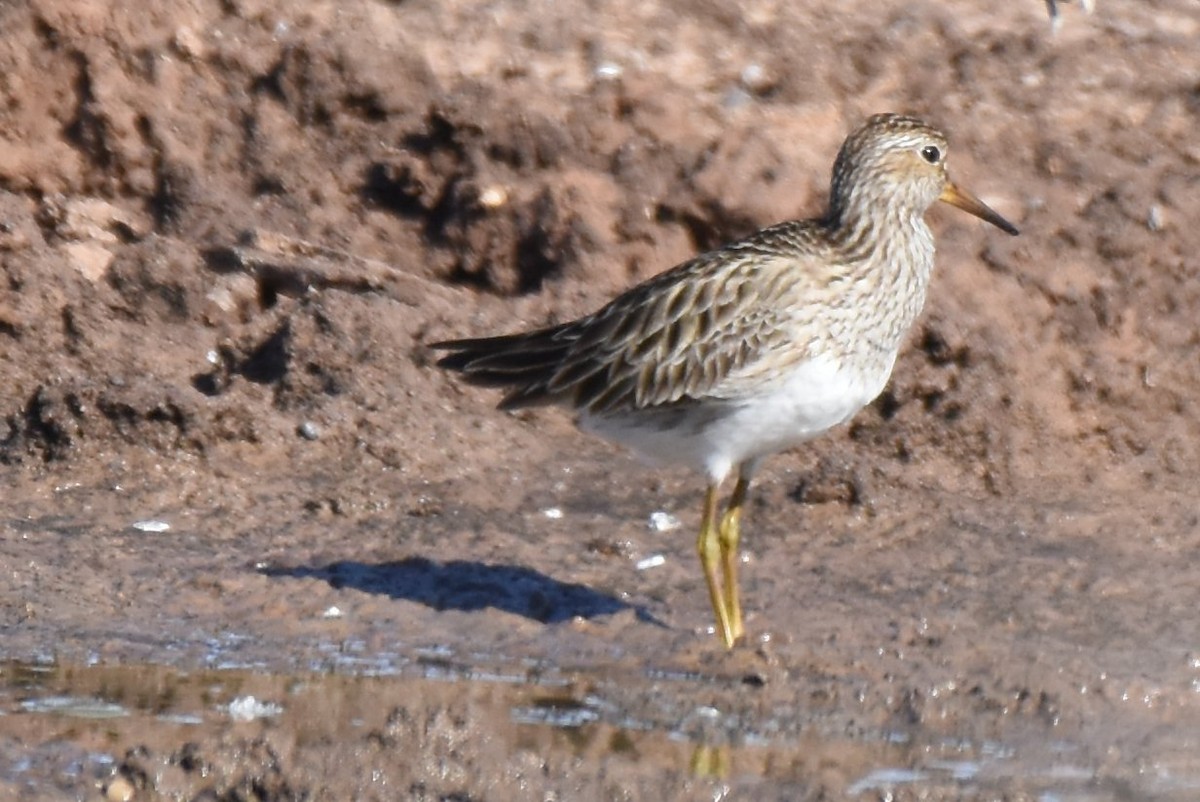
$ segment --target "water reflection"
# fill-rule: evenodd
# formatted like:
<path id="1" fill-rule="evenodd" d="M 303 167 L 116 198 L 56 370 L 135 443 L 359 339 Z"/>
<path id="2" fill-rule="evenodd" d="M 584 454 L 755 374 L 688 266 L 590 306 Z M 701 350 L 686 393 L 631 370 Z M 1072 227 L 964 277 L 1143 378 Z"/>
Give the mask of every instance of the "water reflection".
<path id="1" fill-rule="evenodd" d="M 1195 777 L 1181 765 L 1157 775 L 1103 776 L 1067 749 L 1041 750 L 988 741 L 922 738 L 920 734 L 841 737 L 820 734 L 815 726 L 797 736 L 742 735 L 729 739 L 731 715 L 709 705 L 695 705 L 674 724 L 638 717 L 647 711 L 622 707 L 616 686 L 596 677 L 561 675 L 546 683 L 486 680 L 466 669 L 433 679 L 419 676 L 368 677 L 321 674 L 274 675 L 247 671 L 176 671 L 160 667 L 0 664 L 0 798 L 7 789 L 74 789 L 85 795 L 125 777 L 147 785 L 171 776 L 171 792 L 182 798 L 226 793 L 238 782 L 260 782 L 295 791 L 355 782 L 354 778 L 381 777 L 403 789 L 418 783 L 433 796 L 497 797 L 568 790 L 602 796 L 615 787 L 643 790 L 639 798 L 695 798 L 695 793 L 774 798 L 885 798 L 902 788 L 943 798 L 1016 794 L 1045 799 L 1185 798 L 1196 790 Z M 663 693 L 692 694 L 704 687 L 680 678 L 681 688 L 663 688 Z M 528 767 L 514 775 L 511 765 Z"/>

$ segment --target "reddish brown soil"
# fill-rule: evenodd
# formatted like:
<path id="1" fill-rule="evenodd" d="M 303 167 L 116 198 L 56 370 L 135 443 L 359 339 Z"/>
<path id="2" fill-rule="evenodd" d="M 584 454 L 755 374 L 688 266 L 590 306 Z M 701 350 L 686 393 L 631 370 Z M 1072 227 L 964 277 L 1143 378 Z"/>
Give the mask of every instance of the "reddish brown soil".
<path id="1" fill-rule="evenodd" d="M 1200 416 L 1200 260 L 1200 15 L 1193 0 L 1104 0 L 1092 17 L 1066 4 L 1062 31 L 1051 36 L 1043 3 L 832 2 L 526 2 L 36 2 L 0 6 L 0 567 L 0 799 L 76 799 L 99 793 L 180 799 L 1193 799 L 1200 791 Z M 836 146 L 870 112 L 913 111 L 950 131 L 954 177 L 1023 228 L 1015 240 L 947 207 L 932 212 L 940 260 L 927 311 L 882 398 L 845 429 L 766 464 L 748 517 L 743 588 L 752 643 L 727 654 L 709 634 L 710 611 L 692 545 L 701 488 L 695 476 L 654 469 L 583 435 L 556 409 L 501 415 L 493 392 L 462 387 L 432 367 L 427 342 L 562 321 L 696 252 L 774 221 L 819 211 Z M 280 714 L 239 724 L 222 708 L 242 689 L 281 705 Z M 81 699 L 116 703 L 125 716 L 95 721 Z M 682 526 L 664 534 L 646 525 L 654 511 L 677 516 Z"/>

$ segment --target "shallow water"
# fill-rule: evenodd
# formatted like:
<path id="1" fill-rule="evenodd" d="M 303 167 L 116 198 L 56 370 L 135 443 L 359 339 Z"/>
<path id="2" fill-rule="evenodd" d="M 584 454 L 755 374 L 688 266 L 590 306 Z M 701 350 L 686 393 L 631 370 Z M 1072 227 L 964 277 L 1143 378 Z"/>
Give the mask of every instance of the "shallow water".
<path id="1" fill-rule="evenodd" d="M 728 653 L 708 633 L 710 613 L 687 533 L 656 531 L 639 508 L 688 516 L 687 487 L 641 492 L 627 474 L 612 480 L 601 462 L 577 467 L 553 489 L 560 517 L 546 517 L 540 496 L 500 508 L 443 502 L 440 514 L 416 519 L 379 513 L 336 522 L 294 512 L 322 480 L 258 486 L 254 502 L 232 515 L 227 506 L 180 508 L 161 501 L 170 486 L 19 488 L 0 527 L 0 556 L 9 570 L 0 693 L 0 792 L 18 799 L 83 798 L 115 777 L 171 799 L 253 785 L 263 798 L 389 798 L 390 791 L 503 799 L 535 792 L 569 798 L 827 798 L 1194 799 L 1200 790 L 1200 663 L 1197 659 L 1189 497 L 1171 493 L 1127 498 L 966 499 L 939 493 L 879 498 L 871 515 L 832 505 L 797 506 L 780 497 L 781 478 L 766 475 L 747 547 L 743 580 L 752 642 Z M 614 548 L 580 548 L 578 529 L 604 533 Z M 150 533 L 132 523 L 167 520 L 172 528 Z M 66 493 L 75 514 L 46 511 Z M 647 552 L 664 556 L 652 570 L 637 568 Z M 594 506 L 598 487 L 612 506 Z"/>
<path id="2" fill-rule="evenodd" d="M 717 797 L 803 798 L 817 789 L 854 799 L 887 799 L 906 789 L 927 798 L 1025 798 L 1043 800 L 1193 799 L 1200 790 L 1200 757 L 1163 756 L 1163 761 L 1129 762 L 1095 754 L 1093 746 L 1016 725 L 998 741 L 934 737 L 920 727 L 841 737 L 828 733 L 828 722 L 806 721 L 793 730 L 782 720 L 805 712 L 775 710 L 749 723 L 741 713 L 699 704 L 676 719 L 662 714 L 678 705 L 631 707 L 628 687 L 651 682 L 664 696 L 688 697 L 720 679 L 712 676 L 601 676 L 551 671 L 543 674 L 479 671 L 447 661 L 420 667 L 420 661 L 393 676 L 368 678 L 329 674 L 274 674 L 236 670 L 181 671 L 160 667 L 9 663 L 0 668 L 0 792 L 12 799 L 80 798 L 118 782 L 189 798 L 207 788 L 218 792 L 244 782 L 276 789 L 276 799 L 301 789 L 370 795 L 399 785 L 504 793 L 528 781 L 503 768 L 525 762 L 545 769 L 569 766 L 591 796 L 619 786 L 642 798 L 707 789 Z"/>

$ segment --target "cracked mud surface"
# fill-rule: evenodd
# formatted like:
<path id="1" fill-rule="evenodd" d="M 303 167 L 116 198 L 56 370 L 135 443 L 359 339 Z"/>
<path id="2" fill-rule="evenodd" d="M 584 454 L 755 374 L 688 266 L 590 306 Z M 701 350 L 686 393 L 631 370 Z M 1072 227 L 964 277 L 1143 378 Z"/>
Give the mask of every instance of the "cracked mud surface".
<path id="1" fill-rule="evenodd" d="M 1064 4 L 1062 29 L 1052 37 L 1040 2 L 971 10 L 930 3 L 490 3 L 153 3 L 144 7 L 47 1 L 0 7 L 0 251 L 0 567 L 0 799 L 350 799 L 1194 799 L 1200 786 L 1200 625 L 1197 346 L 1200 18 L 1190 0 L 1105 0 L 1090 17 Z M 871 112 L 914 111 L 950 132 L 953 176 L 1023 228 L 1012 240 L 947 207 L 930 212 L 940 251 L 929 303 L 883 396 L 844 429 L 765 464 L 748 512 L 742 580 L 751 643 L 728 654 L 716 644 L 693 539 L 702 489 L 694 476 L 653 468 L 579 433 L 558 410 L 498 414 L 495 393 L 461 386 L 432 367 L 426 343 L 566 320 L 705 247 L 822 206 L 832 157 L 845 134 Z"/>

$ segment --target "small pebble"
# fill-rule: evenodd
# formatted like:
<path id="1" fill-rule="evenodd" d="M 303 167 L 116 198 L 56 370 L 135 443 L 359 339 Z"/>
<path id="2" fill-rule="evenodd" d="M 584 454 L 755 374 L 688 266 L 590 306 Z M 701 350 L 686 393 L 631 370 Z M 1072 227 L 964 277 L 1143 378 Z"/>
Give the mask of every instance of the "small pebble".
<path id="1" fill-rule="evenodd" d="M 760 64 L 752 63 L 744 67 L 739 77 L 741 85 L 750 92 L 757 95 L 762 95 L 773 89 L 776 83 L 774 77 Z"/>
<path id="2" fill-rule="evenodd" d="M 185 26 L 177 29 L 172 39 L 172 44 L 175 50 L 186 58 L 196 60 L 204 58 L 206 54 L 206 48 L 202 39 L 193 31 Z"/>
<path id="3" fill-rule="evenodd" d="M 671 531 L 680 527 L 681 523 L 677 517 L 665 511 L 655 511 L 649 516 L 648 527 L 651 531 L 658 532 L 664 532 Z"/>
<path id="4" fill-rule="evenodd" d="M 298 428 L 298 432 L 305 440 L 314 441 L 319 438 L 321 433 L 318 425 L 310 421 L 304 421 Z"/>
<path id="5" fill-rule="evenodd" d="M 165 532 L 170 530 L 170 524 L 164 521 L 158 520 L 141 520 L 133 523 L 132 527 L 140 531 L 155 533 Z"/>
<path id="6" fill-rule="evenodd" d="M 258 718 L 276 716 L 283 712 L 283 708 L 275 703 L 258 701 L 254 696 L 237 697 L 229 704 L 228 709 L 230 716 L 236 721 L 251 721 Z"/>
<path id="7" fill-rule="evenodd" d="M 104 788 L 104 798 L 110 802 L 128 802 L 134 798 L 135 790 L 131 782 L 124 776 L 118 775 L 111 780 Z"/>
<path id="8" fill-rule="evenodd" d="M 479 203 L 484 207 L 490 209 L 498 208 L 505 205 L 508 201 L 508 193 L 502 186 L 492 185 L 483 190 L 479 196 Z"/>
<path id="9" fill-rule="evenodd" d="M 559 508 L 553 507 L 542 510 L 542 514 L 547 518 L 553 520 L 560 520 L 563 516 L 563 511 Z"/>
<path id="10" fill-rule="evenodd" d="M 595 69 L 594 74 L 596 78 L 607 80 L 618 78 L 623 74 L 623 69 L 618 63 L 607 61 L 598 65 Z"/>
<path id="11" fill-rule="evenodd" d="M 1155 232 L 1161 231 L 1165 225 L 1165 221 L 1162 208 L 1157 204 L 1152 204 L 1149 210 L 1147 218 L 1147 226 L 1150 231 Z"/>
<path id="12" fill-rule="evenodd" d="M 661 566 L 667 561 L 662 554 L 655 554 L 637 561 L 635 568 L 640 571 Z"/>

